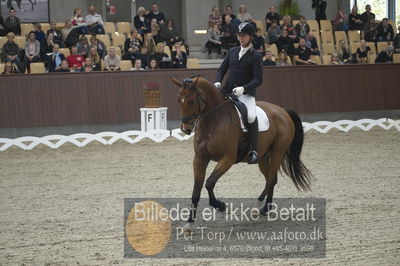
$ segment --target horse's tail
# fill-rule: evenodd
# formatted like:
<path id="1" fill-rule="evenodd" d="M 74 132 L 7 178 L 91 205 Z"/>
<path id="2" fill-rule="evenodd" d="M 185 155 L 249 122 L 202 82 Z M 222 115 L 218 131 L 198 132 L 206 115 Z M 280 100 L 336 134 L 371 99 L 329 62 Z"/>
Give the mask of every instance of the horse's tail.
<path id="1" fill-rule="evenodd" d="M 297 189 L 305 191 L 310 190 L 310 180 L 312 176 L 310 171 L 306 167 L 301 160 L 300 157 L 303 145 L 304 137 L 304 133 L 301 119 L 300 118 L 297 113 L 291 110 L 286 110 L 290 116 L 295 126 L 295 133 L 294 138 L 285 156 L 284 160 L 282 164 L 282 168 L 283 172 L 291 178 L 293 182 Z"/>

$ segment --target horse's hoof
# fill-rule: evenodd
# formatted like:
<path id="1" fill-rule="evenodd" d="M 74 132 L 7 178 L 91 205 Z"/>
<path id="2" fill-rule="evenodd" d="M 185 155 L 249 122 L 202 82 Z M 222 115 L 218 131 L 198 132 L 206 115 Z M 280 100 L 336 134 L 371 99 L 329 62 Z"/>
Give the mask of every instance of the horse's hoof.
<path id="1" fill-rule="evenodd" d="M 183 227 L 183 231 L 186 233 L 190 233 L 193 232 L 193 227 L 194 223 L 188 223 L 190 222 L 186 223 Z"/>

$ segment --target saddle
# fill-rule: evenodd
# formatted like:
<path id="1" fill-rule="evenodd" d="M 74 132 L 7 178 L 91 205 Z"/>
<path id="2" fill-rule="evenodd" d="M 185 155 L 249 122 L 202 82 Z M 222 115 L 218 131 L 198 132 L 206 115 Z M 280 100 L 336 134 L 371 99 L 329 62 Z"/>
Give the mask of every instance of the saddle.
<path id="1" fill-rule="evenodd" d="M 240 113 L 241 115 L 241 119 L 243 124 L 245 128 L 248 128 L 248 116 L 247 114 L 248 112 L 246 107 L 245 104 L 240 101 L 239 101 L 238 97 L 232 94 L 227 96 L 232 102 L 236 107 Z"/>

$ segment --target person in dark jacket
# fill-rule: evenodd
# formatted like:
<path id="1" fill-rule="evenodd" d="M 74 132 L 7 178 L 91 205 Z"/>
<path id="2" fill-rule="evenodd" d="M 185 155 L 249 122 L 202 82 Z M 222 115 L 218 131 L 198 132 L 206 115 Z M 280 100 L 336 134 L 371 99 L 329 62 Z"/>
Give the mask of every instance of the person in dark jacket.
<path id="1" fill-rule="evenodd" d="M 9 17 L 6 18 L 4 23 L 5 29 L 5 33 L 13 32 L 16 35 L 20 35 L 21 33 L 20 19 L 16 17 L 16 12 L 12 7 L 9 11 Z"/>
<path id="2" fill-rule="evenodd" d="M 265 60 L 263 62 L 263 66 L 276 66 L 276 62 L 272 60 L 272 52 L 268 50 L 267 50 L 265 54 Z"/>
<path id="3" fill-rule="evenodd" d="M 295 30 L 298 38 L 306 38 L 307 35 L 310 31 L 310 26 L 308 25 L 304 16 L 299 16 L 300 20 L 298 24 L 295 25 Z"/>
<path id="4" fill-rule="evenodd" d="M 173 19 L 168 19 L 166 23 L 159 28 L 161 28 L 161 32 L 160 34 L 162 38 L 162 39 L 170 48 L 171 49 L 173 45 L 177 42 L 182 42 L 182 40 L 180 39 L 178 31 L 176 27 Z"/>
<path id="5" fill-rule="evenodd" d="M 149 25 L 147 24 L 148 20 L 146 15 L 146 11 L 144 7 L 139 7 L 137 11 L 137 15 L 134 18 L 134 25 L 135 27 L 142 36 L 149 31 Z"/>
<path id="6" fill-rule="evenodd" d="M 60 53 L 59 50 L 59 46 L 58 44 L 54 44 L 53 48 L 53 52 L 49 57 L 48 62 L 48 66 L 49 72 L 58 72 L 61 68 L 62 63 L 65 59 L 65 58 L 64 54 Z"/>
<path id="7" fill-rule="evenodd" d="M 272 25 L 273 21 L 277 21 L 277 23 L 279 26 L 280 16 L 276 11 L 276 10 L 275 6 L 270 6 L 270 10 L 266 15 L 265 20 L 266 24 L 266 28 L 267 32 L 268 30 Z"/>
<path id="8" fill-rule="evenodd" d="M 277 47 L 279 52 L 283 50 L 285 50 L 289 56 L 293 56 L 294 54 L 294 40 L 288 36 L 288 34 L 287 30 L 282 30 L 282 34 L 281 35 L 276 42 Z"/>
<path id="9" fill-rule="evenodd" d="M 222 48 L 226 50 L 229 50 L 232 46 L 236 46 L 237 42 L 237 38 L 236 34 L 237 30 L 237 26 L 236 26 L 232 23 L 232 19 L 230 15 L 226 15 L 225 18 L 225 24 L 222 26 L 221 31 L 221 35 L 222 35 L 220 39 L 222 44 Z"/>
<path id="10" fill-rule="evenodd" d="M 166 19 L 165 15 L 161 12 L 159 10 L 158 4 L 154 3 L 152 5 L 152 11 L 149 12 L 147 16 L 147 22 L 149 25 L 151 21 L 154 17 L 156 19 L 158 24 L 164 24 L 166 20 Z"/>
<path id="11" fill-rule="evenodd" d="M 371 19 L 375 20 L 376 17 L 374 13 L 371 12 L 371 7 L 370 5 L 366 5 L 365 10 L 366 10 L 365 12 L 361 14 L 361 20 L 363 23 L 363 27 L 364 31 L 365 29 L 368 25 L 367 25 L 371 20 Z"/>
<path id="12" fill-rule="evenodd" d="M 253 39 L 252 43 L 254 48 L 255 49 L 264 56 L 265 54 L 265 40 L 263 36 L 262 35 L 262 30 L 259 28 L 257 28 L 257 30 L 256 34 Z"/>
<path id="13" fill-rule="evenodd" d="M 47 35 L 48 37 L 49 33 L 53 33 L 53 42 L 59 44 L 59 45 L 62 49 L 64 46 L 62 38 L 62 34 L 60 30 L 56 29 L 56 25 L 57 25 L 56 21 L 52 20 L 50 24 L 50 29 L 47 31 Z"/>
<path id="14" fill-rule="evenodd" d="M 398 54 L 400 54 L 400 25 L 398 28 L 398 32 L 396 36 L 394 37 L 393 41 L 393 45 L 395 49 L 395 53 Z"/>
<path id="15" fill-rule="evenodd" d="M 255 101 L 256 93 L 256 88 L 262 84 L 263 77 L 262 70 L 262 55 L 253 48 L 252 43 L 252 39 L 255 33 L 255 28 L 251 23 L 246 22 L 239 24 L 238 31 L 238 39 L 240 43 L 240 47 L 235 47 L 229 50 L 227 55 L 217 72 L 215 86 L 221 89 L 224 94 L 230 94 L 232 93 L 237 96 L 240 101 L 246 105 L 248 113 L 248 133 L 250 145 L 249 159 L 248 164 L 254 164 L 258 163 L 258 155 L 256 151 L 257 145 L 258 124 L 256 114 L 256 105 Z M 222 88 L 221 83 L 228 72 L 228 76 L 224 85 Z"/>
<path id="16" fill-rule="evenodd" d="M 389 22 L 387 18 L 384 18 L 381 23 L 377 26 L 377 36 L 376 34 L 377 41 L 392 41 L 394 37 L 394 31 L 392 26 Z"/>
<path id="17" fill-rule="evenodd" d="M 312 0 L 312 9 L 314 9 L 316 16 L 316 18 L 315 18 L 318 22 L 321 20 L 326 20 L 327 18 L 326 11 L 327 5 L 327 1 L 323 0 Z"/>
<path id="18" fill-rule="evenodd" d="M 361 15 L 358 12 L 358 7 L 355 5 L 354 5 L 348 19 L 349 27 L 350 30 L 363 30 L 363 23 L 361 19 Z"/>
<path id="19" fill-rule="evenodd" d="M 8 41 L 4 44 L 2 48 L 3 60 L 4 62 L 9 61 L 18 64 L 20 63 L 19 53 L 22 48 L 17 45 L 14 40 L 15 36 L 16 35 L 12 32 L 7 33 L 7 37 Z"/>
<path id="20" fill-rule="evenodd" d="M 241 23 L 240 22 L 233 13 L 233 10 L 231 5 L 227 5 L 225 8 L 225 14 L 222 15 L 222 25 L 226 24 L 225 23 L 225 18 L 228 14 L 231 18 L 231 22 L 236 26 L 237 26 Z"/>
<path id="21" fill-rule="evenodd" d="M 185 52 L 183 50 L 182 52 L 182 47 L 180 43 L 179 42 L 174 45 L 175 49 L 175 51 L 173 51 L 171 55 L 172 61 L 172 67 L 175 68 L 186 68 L 187 62 L 187 56 Z"/>
<path id="22" fill-rule="evenodd" d="M 4 20 L 3 15 L 2 17 L 0 13 L 0 36 L 4 36 L 6 35 L 5 28 Z"/>
<path id="23" fill-rule="evenodd" d="M 131 32 L 131 36 L 125 40 L 124 46 L 124 50 L 125 52 L 122 59 L 125 60 L 132 60 L 132 66 L 136 57 L 139 54 L 140 50 L 141 45 L 142 47 L 142 43 L 139 39 L 139 35 L 137 30 L 136 29 L 132 29 Z"/>
<path id="24" fill-rule="evenodd" d="M 389 45 L 386 49 L 380 52 L 375 61 L 375 63 L 392 63 L 393 61 L 394 46 L 393 45 Z"/>

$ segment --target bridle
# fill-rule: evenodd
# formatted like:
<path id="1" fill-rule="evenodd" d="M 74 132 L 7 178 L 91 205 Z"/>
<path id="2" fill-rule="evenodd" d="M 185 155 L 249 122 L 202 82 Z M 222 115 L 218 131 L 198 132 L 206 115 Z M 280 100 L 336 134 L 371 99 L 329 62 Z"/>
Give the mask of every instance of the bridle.
<path id="1" fill-rule="evenodd" d="M 206 103 L 204 96 L 200 93 L 196 86 L 197 84 L 194 86 L 192 85 L 193 81 L 192 79 L 184 79 L 183 82 L 184 86 L 188 84 L 189 84 L 194 87 L 191 87 L 192 93 L 187 95 L 183 96 L 178 95 L 178 97 L 183 98 L 193 95 L 195 92 L 196 96 L 196 100 L 198 107 L 198 111 L 195 113 L 191 115 L 187 116 L 181 118 L 182 123 L 188 124 L 194 127 L 192 130 L 194 132 L 198 125 L 201 121 L 203 118 L 212 113 L 223 106 L 232 100 L 228 97 L 225 97 L 226 101 L 216 106 L 210 110 L 209 111 L 205 111 Z"/>

